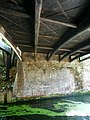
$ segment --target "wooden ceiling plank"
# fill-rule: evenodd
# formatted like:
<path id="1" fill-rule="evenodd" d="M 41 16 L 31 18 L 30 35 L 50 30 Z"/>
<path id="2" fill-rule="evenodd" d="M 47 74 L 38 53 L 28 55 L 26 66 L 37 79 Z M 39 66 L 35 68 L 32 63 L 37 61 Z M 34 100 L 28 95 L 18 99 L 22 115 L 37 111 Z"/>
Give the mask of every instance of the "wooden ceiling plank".
<path id="1" fill-rule="evenodd" d="M 14 10 L 15 9 L 9 9 L 1 7 L 0 8 L 0 13 L 5 13 L 3 14 L 11 15 L 19 17 L 27 18 L 31 18 L 28 14 Z"/>
<path id="2" fill-rule="evenodd" d="M 67 19 L 68 21 L 69 19 L 69 18 L 64 9 L 60 1 L 61 0 L 56 0 L 57 4 L 64 15 Z"/>
<path id="3" fill-rule="evenodd" d="M 41 24 L 42 24 L 54 34 L 57 36 L 58 36 L 56 32 L 52 29 L 45 23 L 42 21 L 41 20 Z"/>
<path id="4" fill-rule="evenodd" d="M 15 22 L 8 18 L 0 14 L 0 18 L 1 17 L 5 19 L 11 23 L 22 29 L 24 29 L 24 28 Z"/>

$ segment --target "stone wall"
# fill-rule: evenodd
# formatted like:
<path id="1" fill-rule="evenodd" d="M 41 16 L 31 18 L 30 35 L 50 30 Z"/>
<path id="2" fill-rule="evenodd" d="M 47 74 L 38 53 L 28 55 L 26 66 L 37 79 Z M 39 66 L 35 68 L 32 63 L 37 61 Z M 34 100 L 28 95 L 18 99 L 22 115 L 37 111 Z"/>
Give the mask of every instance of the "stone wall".
<path id="1" fill-rule="evenodd" d="M 47 56 L 41 55 L 37 55 L 37 59 L 35 63 L 34 59 L 34 55 L 29 53 L 23 53 L 23 61 L 18 61 L 17 66 L 17 73 L 15 82 L 14 87 L 14 92 L 13 92 L 15 96 L 20 97 L 28 97 L 45 96 L 59 94 L 64 94 L 74 92 L 77 87 L 78 86 L 81 90 L 82 79 L 80 77 L 82 76 L 76 76 L 75 74 L 81 71 L 81 67 L 79 71 L 77 68 L 79 63 L 75 62 L 75 63 L 70 64 L 65 60 L 64 62 L 60 62 L 60 64 L 57 59 L 59 59 L 56 57 L 54 58 L 48 62 L 47 62 L 45 58 Z M 78 80 L 79 78 L 79 82 Z"/>
<path id="2" fill-rule="evenodd" d="M 83 69 L 84 67 L 83 72 L 83 81 L 84 89 L 86 90 L 90 90 L 90 59 L 89 59 L 83 62 Z"/>

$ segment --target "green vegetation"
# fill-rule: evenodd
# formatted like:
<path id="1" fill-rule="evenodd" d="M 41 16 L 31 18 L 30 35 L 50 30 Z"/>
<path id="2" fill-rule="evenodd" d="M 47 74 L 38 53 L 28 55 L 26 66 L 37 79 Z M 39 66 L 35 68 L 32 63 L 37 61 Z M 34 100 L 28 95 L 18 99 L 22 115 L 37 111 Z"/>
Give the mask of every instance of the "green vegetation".
<path id="1" fill-rule="evenodd" d="M 10 70 L 10 77 L 8 81 L 6 81 L 6 71 L 5 67 L 1 67 L 0 65 L 0 83 L 1 81 L 0 87 L 0 91 L 11 90 L 12 92 L 13 85 L 15 78 L 16 72 L 16 68 L 14 67 L 13 66 Z"/>
<path id="2" fill-rule="evenodd" d="M 89 115 L 90 115 L 90 103 L 77 102 L 69 100 L 61 100 L 63 101 L 58 101 L 58 102 L 54 104 L 51 101 L 49 104 L 53 104 L 53 107 L 48 108 L 50 107 L 49 106 L 45 104 L 45 108 L 43 107 L 42 109 L 42 105 L 38 107 L 32 107 L 29 105 L 22 105 L 24 104 L 18 105 L 9 105 L 5 106 L 7 105 L 3 106 L 5 105 L 0 105 L 0 116 L 6 117 L 7 116 L 14 116 L 29 115 L 44 115 L 52 117 L 61 116 L 72 116 L 76 115 L 79 116 L 86 115 L 84 116 Z"/>
<path id="3" fill-rule="evenodd" d="M 59 102 L 56 104 L 54 104 L 54 106 L 56 110 L 60 110 L 61 112 L 61 110 L 66 112 L 68 108 L 71 108 L 75 106 L 74 102 L 69 100 L 68 100 L 64 102 Z"/>
<path id="4" fill-rule="evenodd" d="M 0 110 L 0 116 L 15 116 L 28 115 L 36 114 L 41 115 L 54 116 L 65 116 L 65 113 L 59 113 L 51 111 L 52 110 L 38 108 L 31 108 L 31 107 L 27 105 L 23 105 L 17 106 L 13 105 L 15 106 L 9 106 L 8 105 L 7 110 Z"/>

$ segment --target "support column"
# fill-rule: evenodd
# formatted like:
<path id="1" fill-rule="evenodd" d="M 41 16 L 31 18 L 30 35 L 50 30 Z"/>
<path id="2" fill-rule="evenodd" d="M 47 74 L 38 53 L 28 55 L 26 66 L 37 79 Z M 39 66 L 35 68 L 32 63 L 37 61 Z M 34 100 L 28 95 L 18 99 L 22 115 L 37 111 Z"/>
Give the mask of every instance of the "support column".
<path id="1" fill-rule="evenodd" d="M 11 66 L 11 56 L 8 52 L 6 58 L 6 80 L 10 79 L 9 78 L 9 70 Z"/>

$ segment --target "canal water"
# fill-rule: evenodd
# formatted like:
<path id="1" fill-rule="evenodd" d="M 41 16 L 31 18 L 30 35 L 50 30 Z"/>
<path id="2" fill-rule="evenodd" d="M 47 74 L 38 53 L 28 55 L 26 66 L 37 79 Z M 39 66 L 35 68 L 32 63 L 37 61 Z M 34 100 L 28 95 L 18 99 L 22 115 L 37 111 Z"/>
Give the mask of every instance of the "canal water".
<path id="1" fill-rule="evenodd" d="M 57 97 L 46 99 L 48 98 L 44 99 L 34 100 L 29 101 L 19 102 L 11 104 L 5 105 L 0 104 L 0 120 L 90 120 L 90 95 L 88 94 L 79 94 L 77 95 L 73 95 L 62 97 Z"/>

